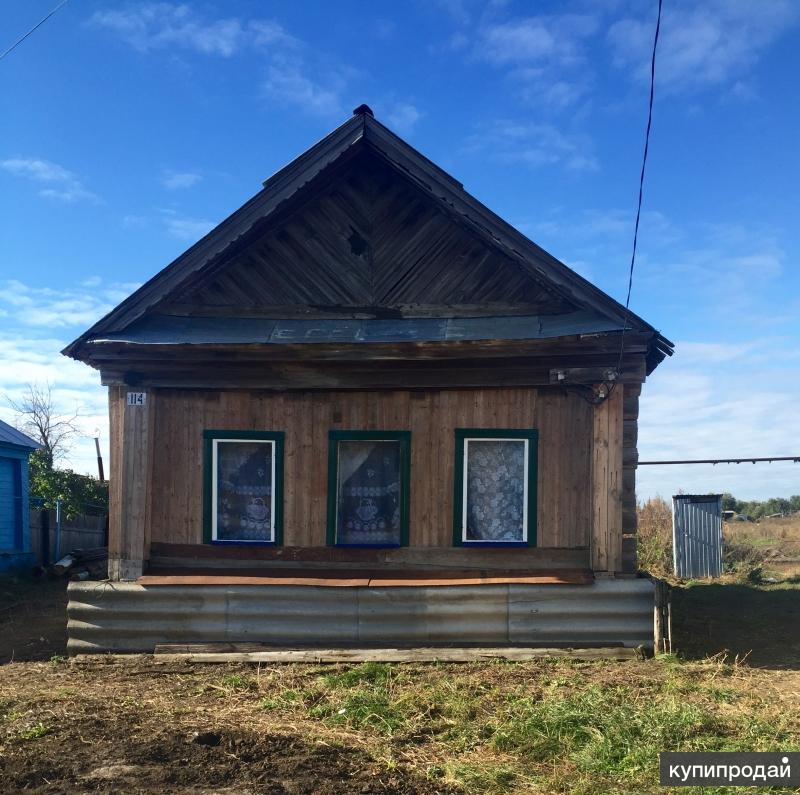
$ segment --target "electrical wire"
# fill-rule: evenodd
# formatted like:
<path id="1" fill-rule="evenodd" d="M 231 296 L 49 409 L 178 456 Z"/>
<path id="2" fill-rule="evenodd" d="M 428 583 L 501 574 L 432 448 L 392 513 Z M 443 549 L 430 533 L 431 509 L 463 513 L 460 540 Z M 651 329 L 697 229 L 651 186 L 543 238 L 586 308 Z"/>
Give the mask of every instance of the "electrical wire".
<path id="1" fill-rule="evenodd" d="M 13 44 L 0 54 L 0 61 L 4 58 L 33 33 L 68 2 L 70 0 L 63 0 L 54 8 L 41 20 L 13 43 Z"/>
<path id="2" fill-rule="evenodd" d="M 620 343 L 619 355 L 616 370 L 616 379 L 620 378 L 624 351 L 624 342 L 630 311 L 630 303 L 638 240 L 641 212 L 643 201 L 643 189 L 648 155 L 653 113 L 656 60 L 662 14 L 662 0 L 658 0 L 658 6 L 657 19 L 653 43 L 650 71 L 650 85 L 648 111 L 648 115 L 639 185 L 637 209 L 635 220 L 634 233 L 626 299 Z M 614 381 L 608 389 L 607 397 L 611 396 L 618 381 Z"/>

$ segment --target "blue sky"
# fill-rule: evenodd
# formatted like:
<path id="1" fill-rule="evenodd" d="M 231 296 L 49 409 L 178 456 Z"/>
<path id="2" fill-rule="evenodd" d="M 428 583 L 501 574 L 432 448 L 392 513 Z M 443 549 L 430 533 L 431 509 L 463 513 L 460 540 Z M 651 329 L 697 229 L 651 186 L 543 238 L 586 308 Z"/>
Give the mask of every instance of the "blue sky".
<path id="1" fill-rule="evenodd" d="M 83 471 L 94 471 L 93 428 L 106 437 L 105 396 L 96 371 L 58 356 L 59 349 L 258 190 L 261 181 L 343 121 L 360 102 L 370 103 L 377 117 L 462 181 L 469 191 L 533 239 L 619 300 L 624 300 L 646 112 L 647 70 L 657 3 L 616 0 L 525 3 L 458 0 L 320 4 L 297 2 L 122 3 L 73 0 L 0 63 L 0 91 L 5 100 L 0 129 L 0 394 L 16 397 L 27 381 L 50 382 L 65 412 L 81 407 L 84 432 L 66 462 Z M 800 453 L 800 296 L 798 210 L 800 115 L 794 83 L 800 68 L 800 5 L 789 0 L 665 0 L 653 131 L 632 308 L 677 343 L 677 353 L 644 384 L 639 448 L 643 459 Z M 800 464 L 640 469 L 639 494 L 730 490 L 742 498 L 800 493 Z M 53 0 L 3 4 L 3 48 L 51 9 Z"/>

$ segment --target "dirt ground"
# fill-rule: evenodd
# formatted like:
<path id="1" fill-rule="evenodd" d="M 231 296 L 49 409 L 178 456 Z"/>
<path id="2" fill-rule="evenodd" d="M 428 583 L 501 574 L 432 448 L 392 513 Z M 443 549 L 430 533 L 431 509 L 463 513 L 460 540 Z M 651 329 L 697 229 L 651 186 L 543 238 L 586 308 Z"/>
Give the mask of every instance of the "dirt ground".
<path id="1" fill-rule="evenodd" d="M 658 750 L 689 748 L 696 750 L 800 750 L 800 583 L 752 586 L 741 583 L 696 584 L 674 591 L 674 637 L 684 660 L 578 663 L 566 660 L 438 665 L 205 665 L 161 660 L 156 656 L 65 658 L 65 583 L 61 581 L 0 580 L 0 701 L 0 793 L 186 793 L 190 795 L 381 793 L 554 793 L 660 792 L 654 766 Z"/>
<path id="2" fill-rule="evenodd" d="M 241 793 L 295 794 L 373 793 L 377 795 L 451 792 L 450 787 L 425 781 L 421 776 L 402 769 L 389 770 L 358 748 L 330 737 L 311 737 L 299 727 L 264 720 L 257 701 L 243 708 L 235 687 L 219 683 L 248 674 L 250 669 L 163 664 L 146 657 L 115 664 L 101 658 L 88 664 L 61 662 L 6 665 L 0 687 L 0 711 L 24 729 L 0 740 L 0 779 L 2 792 L 68 793 L 75 792 L 121 793 L 179 793 L 234 795 Z M 33 714 L 28 719 L 17 711 L 22 704 Z"/>
<path id="3" fill-rule="evenodd" d="M 1 575 L 0 580 L 0 664 L 15 660 L 22 661 L 48 660 L 54 655 L 64 655 L 66 651 L 66 584 L 66 580 L 60 578 Z"/>

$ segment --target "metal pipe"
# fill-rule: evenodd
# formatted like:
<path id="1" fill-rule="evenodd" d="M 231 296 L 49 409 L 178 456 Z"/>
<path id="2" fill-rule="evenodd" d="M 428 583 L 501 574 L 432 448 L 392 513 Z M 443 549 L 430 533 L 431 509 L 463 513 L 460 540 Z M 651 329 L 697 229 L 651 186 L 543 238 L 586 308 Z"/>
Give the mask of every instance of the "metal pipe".
<path id="1" fill-rule="evenodd" d="M 94 439 L 96 448 L 97 464 L 98 466 L 99 480 L 102 484 L 105 482 L 103 461 L 99 443 L 99 433 L 96 433 Z"/>
<path id="2" fill-rule="evenodd" d="M 638 465 L 672 465 L 695 464 L 701 464 L 742 463 L 751 463 L 781 461 L 788 461 L 800 463 L 800 455 L 798 456 L 768 457 L 717 459 L 687 460 L 642 461 L 638 461 Z"/>

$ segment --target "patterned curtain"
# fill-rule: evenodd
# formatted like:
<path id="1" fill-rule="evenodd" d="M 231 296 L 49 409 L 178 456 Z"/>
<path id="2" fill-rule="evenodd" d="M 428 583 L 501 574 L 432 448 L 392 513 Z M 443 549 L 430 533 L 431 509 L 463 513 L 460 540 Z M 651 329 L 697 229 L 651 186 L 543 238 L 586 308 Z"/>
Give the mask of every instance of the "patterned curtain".
<path id="1" fill-rule="evenodd" d="M 521 440 L 466 440 L 465 463 L 467 468 L 466 497 L 466 540 L 485 541 L 524 541 L 525 460 L 525 442 Z"/>
<path id="2" fill-rule="evenodd" d="M 218 442 L 217 450 L 217 540 L 272 541 L 272 458 L 273 444 L 261 442 Z"/>
<path id="3" fill-rule="evenodd" d="M 338 441 L 337 526 L 336 541 L 340 544 L 400 544 L 400 490 L 401 486 L 400 461 L 400 443 L 395 441 L 354 441 Z"/>

